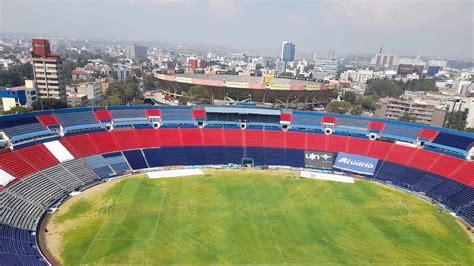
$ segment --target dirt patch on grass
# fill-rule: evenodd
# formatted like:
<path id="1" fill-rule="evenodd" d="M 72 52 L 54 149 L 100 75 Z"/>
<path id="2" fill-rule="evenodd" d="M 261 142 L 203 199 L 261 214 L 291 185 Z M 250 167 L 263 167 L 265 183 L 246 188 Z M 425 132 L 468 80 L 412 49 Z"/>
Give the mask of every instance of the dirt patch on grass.
<path id="1" fill-rule="evenodd" d="M 62 237 L 65 231 L 69 230 L 76 225 L 81 223 L 82 220 L 86 220 L 88 217 L 96 215 L 95 213 L 90 213 L 82 214 L 77 218 L 66 220 L 63 222 L 59 222 L 57 218 L 68 213 L 74 205 L 80 201 L 89 201 L 94 207 L 98 204 L 102 204 L 102 195 L 111 187 L 125 179 L 143 176 L 142 173 L 138 175 L 128 176 L 116 179 L 103 183 L 99 184 L 84 191 L 79 195 L 67 198 L 53 215 L 48 215 L 48 219 L 43 222 L 40 233 L 43 244 L 42 246 L 45 250 L 45 254 L 54 264 L 62 262 L 61 257 L 61 253 L 63 248 L 62 241 Z M 52 255 L 52 258 L 48 257 Z"/>

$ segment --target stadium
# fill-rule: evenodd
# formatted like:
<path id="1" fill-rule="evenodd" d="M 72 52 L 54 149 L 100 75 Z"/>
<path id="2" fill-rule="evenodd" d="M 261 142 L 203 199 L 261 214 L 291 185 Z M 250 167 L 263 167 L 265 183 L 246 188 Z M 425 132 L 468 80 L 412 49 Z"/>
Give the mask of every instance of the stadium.
<path id="1" fill-rule="evenodd" d="M 168 92 L 172 95 L 178 97 L 188 90 L 192 86 L 198 85 L 206 87 L 210 92 L 212 100 L 223 101 L 227 103 L 235 102 L 238 103 L 261 103 L 268 106 L 280 108 L 313 108 L 328 102 L 330 95 L 336 84 L 326 84 L 314 81 L 280 78 L 276 78 L 270 75 L 269 77 L 242 75 L 218 74 L 197 74 L 191 73 L 187 74 L 181 73 L 179 74 L 166 72 L 166 74 L 158 73 L 154 75 L 159 81 L 163 90 Z"/>
<path id="2" fill-rule="evenodd" d="M 0 117 L 1 144 L 0 173 L 2 212 L 0 220 L 0 265 L 99 264 L 139 263 L 144 264 L 251 264 L 321 263 L 330 264 L 473 264 L 473 244 L 468 231 L 474 223 L 474 134 L 404 122 L 335 114 L 252 107 L 198 106 L 115 106 L 109 107 L 60 109 Z"/>

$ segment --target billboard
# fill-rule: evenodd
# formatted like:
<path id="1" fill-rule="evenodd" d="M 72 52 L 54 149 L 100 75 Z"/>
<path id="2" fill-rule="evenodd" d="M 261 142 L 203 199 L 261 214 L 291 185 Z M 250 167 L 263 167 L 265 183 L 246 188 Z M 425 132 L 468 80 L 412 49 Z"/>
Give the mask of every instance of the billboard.
<path id="1" fill-rule="evenodd" d="M 310 168 L 328 169 L 332 169 L 333 159 L 333 153 L 314 151 L 305 151 L 305 157 L 304 159 L 305 163 L 305 167 Z"/>
<path id="2" fill-rule="evenodd" d="M 339 152 L 334 163 L 334 168 L 345 170 L 361 174 L 369 175 L 373 175 L 375 171 L 378 161 L 378 159 L 371 158 L 369 157 L 345 153 Z"/>

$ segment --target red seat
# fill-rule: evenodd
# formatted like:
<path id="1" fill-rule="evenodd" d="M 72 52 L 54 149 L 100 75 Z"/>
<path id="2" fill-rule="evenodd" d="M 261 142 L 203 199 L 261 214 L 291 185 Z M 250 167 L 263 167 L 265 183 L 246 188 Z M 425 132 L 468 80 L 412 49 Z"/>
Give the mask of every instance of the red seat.
<path id="1" fill-rule="evenodd" d="M 43 144 L 39 144 L 31 146 L 15 151 L 15 152 L 32 166 L 38 171 L 57 165 L 59 162 L 46 148 Z"/>

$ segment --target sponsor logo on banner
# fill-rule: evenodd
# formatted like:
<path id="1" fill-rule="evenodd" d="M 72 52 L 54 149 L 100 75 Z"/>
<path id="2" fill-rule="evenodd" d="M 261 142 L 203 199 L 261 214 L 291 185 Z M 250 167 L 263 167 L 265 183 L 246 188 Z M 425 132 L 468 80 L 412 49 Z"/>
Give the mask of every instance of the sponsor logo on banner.
<path id="1" fill-rule="evenodd" d="M 311 168 L 328 169 L 332 169 L 333 157 L 333 153 L 322 152 L 316 151 L 305 151 L 305 167 Z"/>
<path id="2" fill-rule="evenodd" d="M 353 172 L 363 174 L 369 175 L 373 175 L 375 171 L 378 161 L 377 159 L 372 158 L 364 156 L 350 154 L 342 153 L 338 153 L 334 165 L 335 169 L 336 168 Z"/>

